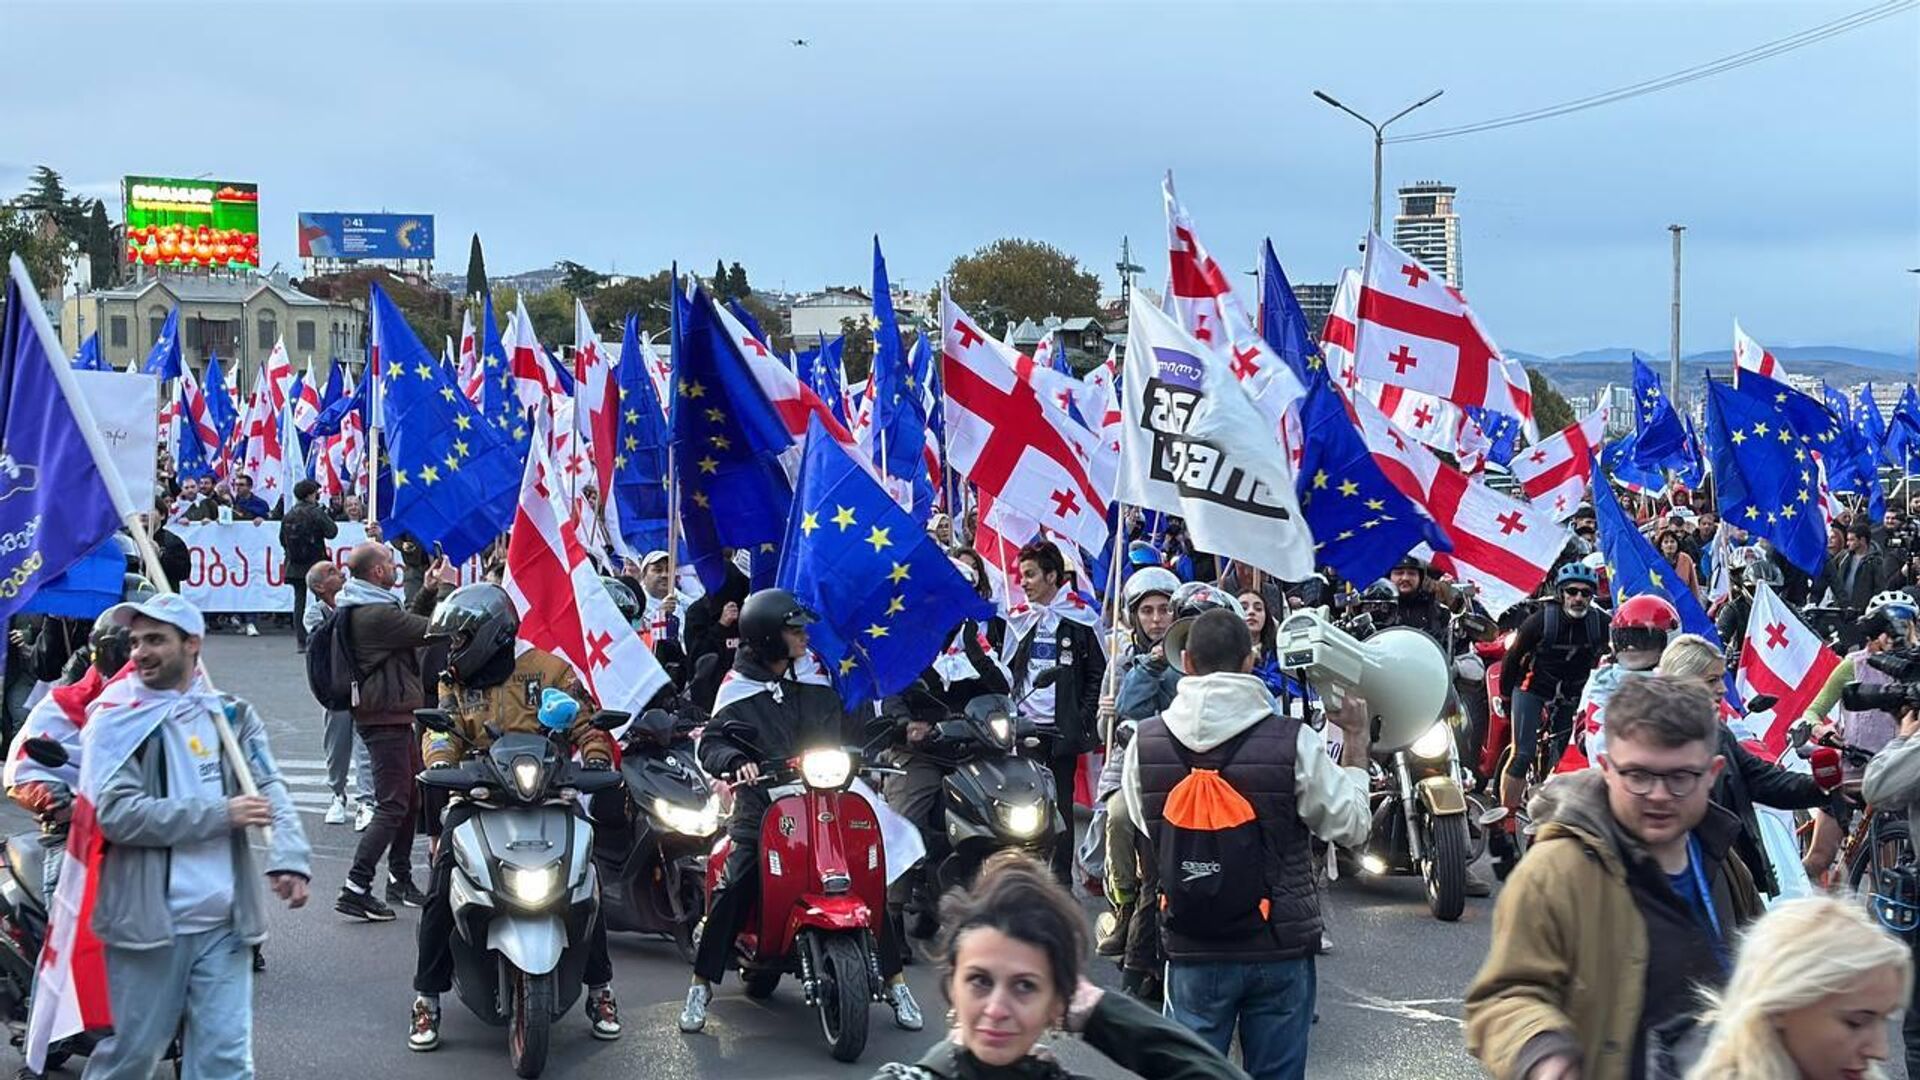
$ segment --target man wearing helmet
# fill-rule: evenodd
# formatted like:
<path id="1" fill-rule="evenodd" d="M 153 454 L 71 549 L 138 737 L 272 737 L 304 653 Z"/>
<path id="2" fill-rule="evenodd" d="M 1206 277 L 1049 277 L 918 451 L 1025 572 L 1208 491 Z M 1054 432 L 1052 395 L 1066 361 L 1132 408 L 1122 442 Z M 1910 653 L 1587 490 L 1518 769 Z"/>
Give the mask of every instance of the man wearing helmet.
<path id="1" fill-rule="evenodd" d="M 789 590 L 774 588 L 751 593 L 740 607 L 737 628 L 739 639 L 733 666 L 719 686 L 712 715 L 697 748 L 705 772 L 733 784 L 734 804 L 726 829 L 731 848 L 711 896 L 694 963 L 694 973 L 678 1026 L 683 1033 L 695 1033 L 704 1027 L 714 987 L 730 964 L 736 940 L 757 893 L 762 821 L 772 802 L 761 784 L 780 765 L 806 749 L 860 742 L 858 723 L 846 714 L 839 697 L 829 686 L 797 680 L 794 663 L 809 655 L 807 626 L 817 619 Z M 919 1008 L 901 976 L 899 950 L 891 941 L 887 918 L 876 920 L 878 957 L 897 1026 L 918 1031 L 922 1024 Z"/>
<path id="2" fill-rule="evenodd" d="M 469 754 L 484 752 L 496 733 L 545 733 L 539 718 L 541 697 L 548 688 L 560 690 L 583 705 L 567 734 L 587 768 L 611 768 L 614 753 L 610 736 L 590 724 L 592 701 L 571 667 L 561 658 L 533 646 L 515 655 L 519 616 L 506 590 L 492 583 L 475 583 L 455 589 L 434 610 L 426 635 L 449 642 L 447 665 L 437 687 L 438 707 L 449 715 L 457 734 L 428 731 L 422 741 L 422 757 L 428 769 L 452 767 Z M 420 923 L 409 1049 L 429 1052 L 440 1044 L 440 995 L 451 989 L 454 963 L 449 941 L 454 928 L 449 895 L 454 855 L 452 844 L 442 844 L 435 854 Z M 603 919 L 594 921 L 582 980 L 588 985 L 585 1007 L 595 1038 L 612 1039 L 621 1035 L 617 1006 L 610 988 L 612 974 Z M 448 808 L 443 829 L 451 829 L 474 812 L 469 804 L 457 803 Z"/>
<path id="3" fill-rule="evenodd" d="M 1555 578 L 1557 601 L 1544 606 L 1520 624 L 1502 667 L 1501 691 L 1510 698 L 1509 714 L 1512 719 L 1512 755 L 1500 783 L 1501 804 L 1512 810 L 1520 807 L 1527 774 L 1533 762 L 1540 723 L 1548 703 L 1558 697 L 1572 698 L 1581 692 L 1605 646 L 1606 619 L 1591 607 L 1598 580 L 1591 570 L 1576 562 L 1561 567 Z"/>
<path id="4" fill-rule="evenodd" d="M 1616 609 L 1611 620 L 1609 631 L 1613 662 L 1593 674 L 1586 682 L 1576 714 L 1575 731 L 1586 736 L 1585 754 L 1597 769 L 1600 754 L 1605 750 L 1605 712 L 1608 701 L 1627 679 L 1653 674 L 1671 636 L 1680 630 L 1678 611 L 1664 598 L 1651 593 L 1625 599 Z"/>
<path id="5" fill-rule="evenodd" d="M 1444 579 L 1430 576 L 1430 567 L 1409 553 L 1389 570 L 1387 578 L 1394 590 L 1393 606 L 1375 618 L 1375 627 L 1400 626 L 1418 629 L 1443 644 L 1447 641 L 1450 617 L 1463 606 L 1463 602 Z"/>

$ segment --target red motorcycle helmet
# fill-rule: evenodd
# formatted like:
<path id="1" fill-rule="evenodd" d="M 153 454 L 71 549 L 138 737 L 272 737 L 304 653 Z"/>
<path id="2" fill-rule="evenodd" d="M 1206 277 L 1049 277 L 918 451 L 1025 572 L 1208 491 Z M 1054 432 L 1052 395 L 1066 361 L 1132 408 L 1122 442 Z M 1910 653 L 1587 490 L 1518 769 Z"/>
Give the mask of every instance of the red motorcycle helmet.
<path id="1" fill-rule="evenodd" d="M 1681 628 L 1677 609 L 1668 601 L 1658 595 L 1644 594 L 1626 600 L 1615 609 L 1610 626 L 1610 639 L 1614 651 L 1663 651 L 1669 635 Z"/>

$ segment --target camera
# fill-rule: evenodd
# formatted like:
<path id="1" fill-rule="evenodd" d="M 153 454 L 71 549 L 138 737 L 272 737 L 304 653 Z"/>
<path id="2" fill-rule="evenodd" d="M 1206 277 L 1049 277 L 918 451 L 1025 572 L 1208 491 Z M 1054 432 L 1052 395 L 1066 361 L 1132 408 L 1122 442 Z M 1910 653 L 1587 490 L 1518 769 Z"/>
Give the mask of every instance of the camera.
<path id="1" fill-rule="evenodd" d="M 1847 683 L 1842 689 L 1842 704 L 1848 709 L 1856 711 L 1883 711 L 1896 715 L 1920 707 L 1920 647 L 1911 646 L 1872 655 L 1866 658 L 1868 665 L 1897 681 L 1887 685 L 1868 686 L 1858 682 Z"/>

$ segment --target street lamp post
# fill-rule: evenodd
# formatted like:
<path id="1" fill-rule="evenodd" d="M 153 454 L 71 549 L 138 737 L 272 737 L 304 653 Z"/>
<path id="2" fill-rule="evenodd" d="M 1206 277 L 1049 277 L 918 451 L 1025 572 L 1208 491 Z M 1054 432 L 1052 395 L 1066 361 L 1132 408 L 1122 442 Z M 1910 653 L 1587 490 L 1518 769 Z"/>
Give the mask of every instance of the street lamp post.
<path id="1" fill-rule="evenodd" d="M 1382 176 L 1384 131 L 1391 124 L 1441 96 L 1444 91 L 1438 90 L 1401 110 L 1383 122 L 1377 124 L 1323 91 L 1315 89 L 1314 96 L 1333 107 L 1349 114 L 1368 126 L 1374 134 L 1373 171 L 1373 194 L 1371 224 L 1371 232 L 1378 234 L 1381 228 Z"/>
<path id="2" fill-rule="evenodd" d="M 1916 373 L 1917 379 L 1920 379 L 1920 316 L 1917 316 L 1917 322 L 1916 329 L 1917 333 L 1916 342 Z M 1920 275 L 1920 267 L 1909 268 L 1907 272 L 1911 274 Z"/>

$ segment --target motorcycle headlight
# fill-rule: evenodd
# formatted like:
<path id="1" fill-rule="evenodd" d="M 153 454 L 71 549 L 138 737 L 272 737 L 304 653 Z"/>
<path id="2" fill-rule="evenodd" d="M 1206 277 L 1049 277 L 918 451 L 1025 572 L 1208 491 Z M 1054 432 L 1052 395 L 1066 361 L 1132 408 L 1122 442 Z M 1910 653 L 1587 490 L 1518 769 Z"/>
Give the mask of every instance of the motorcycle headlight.
<path id="1" fill-rule="evenodd" d="M 559 884 L 559 868 L 554 865 L 534 869 L 507 868 L 503 875 L 507 892 L 518 903 L 528 906 L 537 906 L 543 904 L 551 898 Z"/>
<path id="2" fill-rule="evenodd" d="M 544 770 L 539 760 L 531 756 L 522 756 L 514 758 L 509 769 L 517 792 L 522 799 L 530 800 L 536 797 L 545 786 Z"/>
<path id="3" fill-rule="evenodd" d="M 655 814 L 669 830 L 689 836 L 706 837 L 717 831 L 719 818 L 719 797 L 713 794 L 702 807 L 694 808 L 677 805 L 663 798 L 656 798 L 653 809 Z"/>
<path id="4" fill-rule="evenodd" d="M 996 715 L 989 720 L 989 728 L 994 739 L 1003 744 L 1010 744 L 1012 736 L 1011 729 L 1011 723 L 1007 717 Z"/>
<path id="5" fill-rule="evenodd" d="M 1424 759 L 1437 759 L 1445 756 L 1453 741 L 1453 730 L 1443 721 L 1438 721 L 1413 743 L 1409 749 L 1413 756 Z"/>
<path id="6" fill-rule="evenodd" d="M 1043 809 L 1040 803 L 1031 803 L 1007 805 L 1002 808 L 1003 820 L 1009 832 L 1016 836 L 1025 838 L 1034 836 L 1041 830 L 1044 820 Z"/>
<path id="7" fill-rule="evenodd" d="M 801 758 L 800 766 L 803 778 L 808 786 L 817 789 L 839 789 L 847 784 L 852 774 L 852 759 L 846 751 L 839 749 L 820 749 L 806 752 Z"/>

